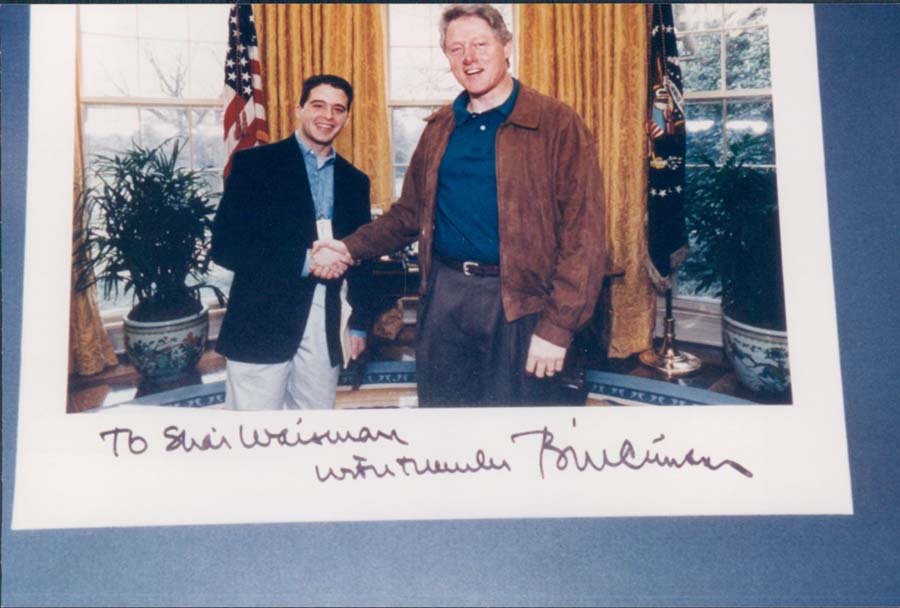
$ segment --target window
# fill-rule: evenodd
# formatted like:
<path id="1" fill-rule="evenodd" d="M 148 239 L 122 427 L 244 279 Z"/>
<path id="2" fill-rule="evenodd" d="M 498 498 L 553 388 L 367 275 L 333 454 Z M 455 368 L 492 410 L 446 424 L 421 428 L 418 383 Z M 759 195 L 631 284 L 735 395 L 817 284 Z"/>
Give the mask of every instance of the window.
<path id="1" fill-rule="evenodd" d="M 79 62 L 85 163 L 89 166 L 93 155 L 122 151 L 134 141 L 144 146 L 156 146 L 172 136 L 184 139 L 187 143 L 181 162 L 184 166 L 204 173 L 213 192 L 221 193 L 224 150 L 222 138 L 222 119 L 223 63 L 227 47 L 229 5 L 132 5 L 80 5 L 79 10 L 80 58 Z M 105 317 L 116 316 L 131 306 L 131 294 L 104 300 L 102 291 L 97 295 Z M 210 281 L 226 290 L 230 282 L 230 271 L 212 266 Z"/>
<path id="2" fill-rule="evenodd" d="M 760 5 L 676 4 L 674 10 L 680 64 L 683 76 L 687 135 L 685 212 L 690 227 L 692 206 L 699 203 L 690 196 L 695 186 L 704 176 L 704 157 L 721 164 L 730 145 L 746 134 L 763 141 L 753 161 L 755 166 L 775 170 L 769 50 L 765 7 Z M 711 302 L 715 287 L 701 291 L 690 271 L 691 262 L 697 262 L 693 253 L 678 274 L 677 296 L 695 301 L 700 305 Z"/>
<path id="3" fill-rule="evenodd" d="M 390 118 L 394 199 L 399 196 L 403 179 L 413 152 L 425 125 L 424 119 L 441 106 L 451 102 L 462 90 L 450 71 L 448 63 L 440 46 L 439 24 L 441 15 L 448 4 L 389 4 L 388 8 L 389 40 L 388 75 L 388 102 Z M 508 27 L 515 37 L 513 5 L 499 3 L 495 7 L 501 12 Z M 512 70 L 515 75 L 515 56 L 514 52 Z"/>

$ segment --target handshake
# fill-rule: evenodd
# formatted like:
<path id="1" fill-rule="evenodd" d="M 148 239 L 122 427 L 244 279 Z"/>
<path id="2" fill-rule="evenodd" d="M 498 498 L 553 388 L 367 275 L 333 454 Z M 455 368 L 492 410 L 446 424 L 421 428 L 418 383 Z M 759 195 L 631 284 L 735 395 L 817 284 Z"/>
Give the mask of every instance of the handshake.
<path id="1" fill-rule="evenodd" d="M 336 279 L 342 276 L 349 266 L 353 265 L 354 261 L 347 248 L 342 241 L 333 239 L 315 240 L 311 251 L 309 268 L 312 275 L 324 280 Z"/>

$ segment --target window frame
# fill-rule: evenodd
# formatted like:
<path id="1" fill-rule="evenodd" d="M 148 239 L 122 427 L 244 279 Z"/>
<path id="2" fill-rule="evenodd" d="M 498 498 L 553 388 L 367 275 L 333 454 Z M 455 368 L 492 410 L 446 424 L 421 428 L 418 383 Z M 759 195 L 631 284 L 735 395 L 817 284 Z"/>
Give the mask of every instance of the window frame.
<path id="1" fill-rule="evenodd" d="M 762 29 L 766 30 L 766 40 L 769 41 L 769 11 L 767 10 L 763 23 L 725 26 L 725 4 L 719 2 L 720 26 L 708 29 L 692 29 L 676 32 L 677 39 L 693 34 L 715 34 L 719 35 L 720 89 L 711 91 L 684 91 L 683 96 L 685 106 L 692 102 L 720 102 L 722 123 L 722 149 L 724 155 L 728 142 L 728 103 L 735 101 L 767 101 L 774 104 L 770 77 L 769 87 L 746 89 L 727 89 L 727 61 L 728 53 L 726 41 L 729 33 Z M 722 346 L 721 324 L 722 312 L 720 299 L 706 296 L 677 294 L 677 273 L 673 292 L 673 316 L 676 320 L 676 329 L 679 340 L 713 346 Z M 655 334 L 658 338 L 664 334 L 665 300 L 663 296 L 658 296 Z M 771 168 L 777 172 L 777 157 L 774 164 L 762 164 L 753 166 Z M 702 165 L 685 162 L 686 169 Z M 769 47 L 769 57 L 771 63 L 771 47 Z M 773 138 L 775 137 L 773 116 Z"/>
<path id="2" fill-rule="evenodd" d="M 181 98 L 153 97 L 133 95 L 110 96 L 106 95 L 79 95 L 77 102 L 80 110 L 82 134 L 88 118 L 88 110 L 92 108 L 108 108 L 112 107 L 132 108 L 137 111 L 138 122 L 137 135 L 140 142 L 142 135 L 142 110 L 148 108 L 158 108 L 191 110 L 198 109 L 223 110 L 224 85 L 216 98 L 203 98 L 189 97 Z M 118 306 L 100 311 L 100 317 L 113 345 L 115 352 L 120 354 L 125 352 L 123 321 L 123 317 L 130 310 L 130 306 Z M 76 60 L 78 67 L 78 89 L 83 90 L 84 69 L 82 47 L 82 39 L 83 35 L 117 37 L 113 34 L 101 34 L 82 30 L 81 15 L 81 5 L 75 11 L 76 37 Z M 225 310 L 212 294 L 202 298 L 202 303 L 208 307 L 210 314 L 210 339 L 216 339 Z M 187 140 L 187 152 L 193 169 L 193 134 L 195 126 L 193 112 L 187 111 L 190 136 Z M 86 176 L 89 164 L 84 136 L 81 145 L 81 152 L 84 158 L 83 170 Z M 196 169 L 203 174 L 222 174 L 224 166 Z M 99 306 L 100 293 L 97 297 Z M 143 38 L 138 35 L 135 39 Z"/>

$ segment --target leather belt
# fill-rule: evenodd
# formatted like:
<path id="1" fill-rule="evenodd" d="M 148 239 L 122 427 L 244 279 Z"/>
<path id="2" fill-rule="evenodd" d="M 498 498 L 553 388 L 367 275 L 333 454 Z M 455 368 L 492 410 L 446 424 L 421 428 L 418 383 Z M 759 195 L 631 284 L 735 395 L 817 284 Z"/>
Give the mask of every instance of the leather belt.
<path id="1" fill-rule="evenodd" d="M 495 265 L 485 264 L 473 261 L 462 261 L 441 256 L 436 256 L 439 261 L 451 269 L 461 272 L 467 276 L 490 277 L 496 277 L 500 275 L 500 265 Z"/>

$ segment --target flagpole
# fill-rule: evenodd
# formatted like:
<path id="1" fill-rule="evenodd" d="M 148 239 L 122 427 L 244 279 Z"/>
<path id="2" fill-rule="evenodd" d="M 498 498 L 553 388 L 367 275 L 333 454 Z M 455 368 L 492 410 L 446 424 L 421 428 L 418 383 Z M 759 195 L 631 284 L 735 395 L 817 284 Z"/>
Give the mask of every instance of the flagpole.
<path id="1" fill-rule="evenodd" d="M 651 348 L 641 353 L 639 358 L 642 363 L 663 373 L 669 378 L 694 373 L 701 368 L 700 360 L 690 353 L 678 351 L 675 342 L 675 324 L 672 302 L 673 275 L 686 256 L 688 247 L 684 232 L 683 202 L 685 179 L 686 126 L 683 103 L 683 83 L 679 64 L 672 4 L 656 4 L 652 8 L 649 36 L 649 64 L 648 111 L 646 129 L 649 141 L 648 192 L 648 250 L 647 269 L 656 291 L 665 293 L 665 310 L 663 338 L 658 349 Z"/>
<path id="2" fill-rule="evenodd" d="M 651 348 L 643 352 L 639 356 L 640 361 L 645 365 L 653 368 L 665 374 L 667 378 L 678 377 L 694 373 L 700 370 L 701 362 L 696 356 L 688 352 L 678 350 L 675 343 L 675 322 L 673 314 L 672 297 L 672 290 L 670 286 L 665 292 L 665 310 L 663 338 L 658 350 Z"/>

